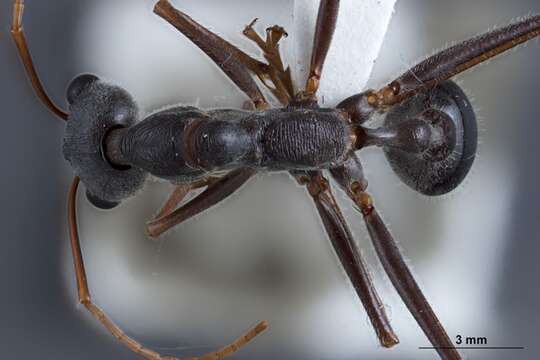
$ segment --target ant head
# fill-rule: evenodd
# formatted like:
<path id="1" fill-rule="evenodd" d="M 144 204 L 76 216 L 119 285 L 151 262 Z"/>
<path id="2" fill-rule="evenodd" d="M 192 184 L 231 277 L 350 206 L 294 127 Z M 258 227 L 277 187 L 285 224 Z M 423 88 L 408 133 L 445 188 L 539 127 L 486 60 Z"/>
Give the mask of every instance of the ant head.
<path id="1" fill-rule="evenodd" d="M 104 82 L 94 75 L 84 74 L 76 77 L 70 84 L 67 91 L 67 98 L 69 105 L 69 115 L 63 147 L 64 156 L 70 163 L 76 175 L 80 177 L 87 189 L 87 197 L 92 204 L 101 209 L 110 209 L 116 206 L 124 199 L 134 194 L 144 183 L 146 176 L 145 172 L 137 168 L 118 168 L 109 163 L 104 154 L 103 148 L 105 139 L 108 133 L 114 129 L 131 127 L 137 120 L 138 109 L 132 98 L 124 89 Z"/>
<path id="2" fill-rule="evenodd" d="M 426 93 L 422 93 L 402 104 L 394 107 L 385 118 L 385 129 L 395 136 L 386 138 L 383 148 L 391 166 L 396 173 L 408 186 L 426 195 L 433 196 L 445 194 L 454 189 L 462 182 L 470 170 L 474 160 L 477 148 L 477 124 L 472 105 L 465 94 L 458 85 L 451 81 L 446 81 L 441 83 L 434 89 Z"/>

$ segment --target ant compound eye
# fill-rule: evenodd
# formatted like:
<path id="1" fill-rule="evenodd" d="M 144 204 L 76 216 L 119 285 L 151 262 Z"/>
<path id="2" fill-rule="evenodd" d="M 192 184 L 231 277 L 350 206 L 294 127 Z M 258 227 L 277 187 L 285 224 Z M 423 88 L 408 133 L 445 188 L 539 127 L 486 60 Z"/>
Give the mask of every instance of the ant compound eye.
<path id="1" fill-rule="evenodd" d="M 388 114 L 384 122 L 384 129 L 395 134 L 393 140 L 386 143 L 383 147 L 386 156 L 394 172 L 411 188 L 425 195 L 434 196 L 442 195 L 455 189 L 464 179 L 470 170 L 475 158 L 477 147 L 477 126 L 476 117 L 471 104 L 464 93 L 458 85 L 451 81 L 445 81 L 434 89 L 393 108 Z"/>
<path id="2" fill-rule="evenodd" d="M 119 202 L 114 202 L 103 200 L 95 196 L 88 191 L 87 190 L 86 194 L 88 201 L 94 206 L 99 209 L 104 210 L 110 210 L 116 207 L 121 203 Z"/>
<path id="3" fill-rule="evenodd" d="M 97 76 L 90 74 L 82 74 L 73 79 L 69 85 L 67 91 L 67 99 L 69 104 L 73 104 L 85 88 L 99 79 Z"/>

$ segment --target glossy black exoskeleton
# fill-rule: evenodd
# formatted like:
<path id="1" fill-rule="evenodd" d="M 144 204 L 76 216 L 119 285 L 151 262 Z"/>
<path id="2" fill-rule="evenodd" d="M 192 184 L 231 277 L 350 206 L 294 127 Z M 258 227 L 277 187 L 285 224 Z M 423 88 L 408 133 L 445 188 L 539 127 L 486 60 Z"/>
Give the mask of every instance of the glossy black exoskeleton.
<path id="1" fill-rule="evenodd" d="M 373 130 L 351 122 L 344 111 L 292 105 L 286 108 L 251 111 L 228 109 L 204 110 L 189 106 L 176 106 L 153 114 L 137 123 L 137 107 L 127 92 L 115 86 L 104 83 L 92 75 L 82 75 L 73 81 L 68 90 L 71 120 L 66 131 L 64 153 L 91 194 L 92 203 L 101 208 L 108 208 L 136 192 L 143 184 L 146 173 L 178 183 L 196 181 L 215 173 L 247 167 L 272 171 L 302 171 L 338 168 L 355 151 L 370 145 L 382 146 L 393 168 L 403 181 L 414 189 L 426 195 L 439 195 L 453 190 L 466 176 L 474 160 L 477 140 L 475 115 L 470 103 L 461 89 L 451 81 L 443 82 L 428 93 L 423 93 L 392 109 L 386 116 L 383 127 Z M 357 141 L 358 137 L 364 139 L 363 144 Z"/>
<path id="2" fill-rule="evenodd" d="M 406 127 L 406 138 L 398 138 L 395 143 L 389 142 L 383 148 L 391 166 L 401 180 L 413 189 L 423 194 L 433 196 L 445 194 L 455 189 L 464 179 L 471 168 L 475 158 L 478 138 L 476 117 L 472 105 L 465 94 L 458 85 L 451 81 L 447 81 L 440 84 L 429 93 L 423 93 L 392 109 L 385 118 L 384 125 L 387 131 L 399 131 L 400 127 Z"/>

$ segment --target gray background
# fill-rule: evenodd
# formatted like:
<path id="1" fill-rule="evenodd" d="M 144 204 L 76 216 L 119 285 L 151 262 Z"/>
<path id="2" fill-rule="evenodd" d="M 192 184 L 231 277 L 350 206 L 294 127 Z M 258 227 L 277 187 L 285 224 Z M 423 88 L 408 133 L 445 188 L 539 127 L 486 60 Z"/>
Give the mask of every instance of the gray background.
<path id="1" fill-rule="evenodd" d="M 259 319 L 270 319 L 272 330 L 240 354 L 237 358 L 337 358 L 402 359 L 435 358 L 430 352 L 418 353 L 417 346 L 428 345 L 384 278 L 369 248 L 362 225 L 349 205 L 345 212 L 367 256 L 403 344 L 391 350 L 380 350 L 359 305 L 324 240 L 324 235 L 306 195 L 285 176 L 262 176 L 218 209 L 185 225 L 155 244 L 142 236 L 142 224 L 161 203 L 167 186 L 151 182 L 144 194 L 111 213 L 100 213 L 81 201 L 81 228 L 90 281 L 96 300 L 133 336 L 151 346 L 181 356 L 198 354 L 219 346 Z M 480 157 L 468 183 L 453 196 L 432 202 L 399 185 L 378 151 L 366 151 L 367 171 L 379 205 L 451 336 L 488 336 L 490 346 L 526 346 L 526 350 L 515 352 L 465 352 L 467 358 L 528 359 L 537 357 L 540 291 L 537 285 L 539 241 L 536 221 L 540 203 L 536 141 L 538 130 L 538 40 L 459 78 L 462 85 L 473 97 L 482 121 Z M 5 358 L 82 359 L 106 358 L 131 359 L 135 356 L 118 345 L 76 304 L 65 227 L 65 199 L 71 173 L 61 154 L 62 125 L 40 105 L 28 85 L 10 38 L 11 2 L 4 0 L 0 6 L 0 39 L 3 123 L 0 142 L 2 161 L 2 193 L 0 279 L 2 286 L 0 340 Z M 52 2 L 28 1 L 24 25 L 40 76 L 53 99 L 63 105 L 64 87 L 78 72 L 95 71 L 128 87 L 147 112 L 173 102 L 199 102 L 201 106 L 240 106 L 241 98 L 217 70 L 195 54 L 175 62 L 164 54 L 161 63 L 107 45 L 107 33 L 123 33 L 128 26 L 120 1 L 87 3 L 56 0 Z M 450 2 L 402 1 L 398 4 L 370 85 L 376 88 L 440 46 L 540 9 L 538 1 L 454 1 Z M 223 34 L 238 28 L 255 14 L 262 17 L 263 5 L 256 1 L 240 14 L 223 16 L 223 5 L 210 1 L 206 9 L 187 1 L 181 7 L 209 25 L 225 17 Z M 96 7 L 111 6 L 111 18 L 91 31 Z M 284 9 L 277 14 L 265 13 L 263 24 L 292 21 Z M 187 46 L 180 36 L 170 31 L 171 47 Z M 485 236 L 488 227 L 498 230 L 499 242 Z M 124 65 L 126 60 L 135 67 L 124 72 L 110 70 Z M 494 220 L 489 214 L 494 207 L 502 209 Z M 307 321 L 308 314 L 319 314 L 321 319 Z M 141 73 L 136 64 L 147 64 L 146 73 Z M 290 2 L 284 1 L 276 5 L 288 10 Z M 165 27 L 158 19 L 150 26 Z M 131 38 L 144 44 L 136 33 Z M 219 83 L 208 85 L 213 77 Z"/>

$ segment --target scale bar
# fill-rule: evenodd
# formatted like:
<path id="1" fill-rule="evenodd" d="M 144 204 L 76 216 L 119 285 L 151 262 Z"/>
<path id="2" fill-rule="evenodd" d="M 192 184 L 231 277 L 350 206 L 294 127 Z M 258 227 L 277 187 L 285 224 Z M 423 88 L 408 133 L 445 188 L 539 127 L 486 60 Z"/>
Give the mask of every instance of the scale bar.
<path id="1" fill-rule="evenodd" d="M 455 347 L 419 347 L 419 349 L 461 349 L 470 350 L 474 349 L 485 350 L 523 350 L 526 348 L 522 346 L 516 347 L 461 347 L 457 346 Z"/>

